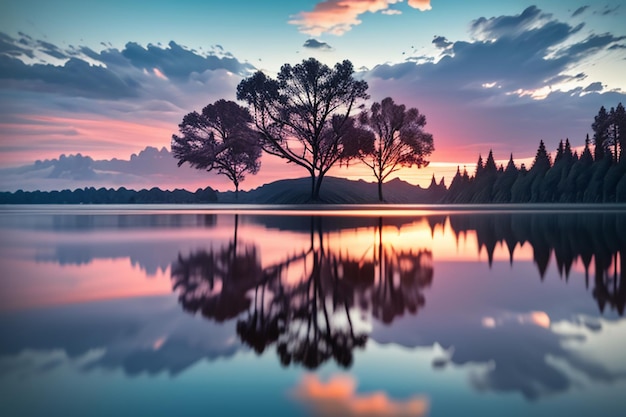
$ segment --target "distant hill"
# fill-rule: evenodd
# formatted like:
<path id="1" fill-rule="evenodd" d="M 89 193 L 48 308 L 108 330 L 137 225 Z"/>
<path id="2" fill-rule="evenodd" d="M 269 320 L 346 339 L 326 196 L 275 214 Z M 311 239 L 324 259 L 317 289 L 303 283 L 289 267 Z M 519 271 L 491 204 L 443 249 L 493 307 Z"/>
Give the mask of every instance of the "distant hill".
<path id="1" fill-rule="evenodd" d="M 311 203 L 310 197 L 311 191 L 311 178 L 306 178 L 279 180 L 248 191 L 240 191 L 238 199 L 235 198 L 235 193 L 231 191 L 225 192 L 218 192 L 218 202 L 223 203 L 287 204 L 294 204 Z M 376 183 L 361 180 L 357 181 L 334 177 L 325 177 L 320 192 L 320 203 L 341 204 L 361 204 L 378 202 L 378 191 Z M 441 199 L 446 189 L 443 184 L 437 184 L 433 181 L 430 187 L 425 189 L 396 178 L 383 185 L 383 194 L 385 202 L 397 204 L 435 203 Z"/>

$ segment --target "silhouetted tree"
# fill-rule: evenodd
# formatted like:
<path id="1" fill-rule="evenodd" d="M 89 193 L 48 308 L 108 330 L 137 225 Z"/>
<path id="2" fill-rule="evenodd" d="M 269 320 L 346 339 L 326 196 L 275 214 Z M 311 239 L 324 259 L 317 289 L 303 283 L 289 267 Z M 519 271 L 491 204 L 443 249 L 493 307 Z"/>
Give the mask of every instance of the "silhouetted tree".
<path id="1" fill-rule="evenodd" d="M 392 98 L 388 97 L 379 102 L 373 103 L 369 111 L 363 111 L 358 118 L 360 126 L 373 134 L 368 137 L 372 144 L 355 149 L 355 153 L 361 161 L 372 170 L 378 183 L 378 193 L 379 201 L 383 201 L 382 185 L 389 175 L 403 167 L 410 167 L 415 165 L 419 168 L 427 166 L 429 162 L 426 158 L 434 151 L 432 135 L 423 131 L 427 118 L 415 108 L 406 109 L 405 105 L 396 105 Z M 358 140 L 352 143 L 359 144 Z"/>
<path id="2" fill-rule="evenodd" d="M 570 142 L 568 138 L 566 138 L 561 155 L 557 158 L 555 158 L 555 163 L 553 167 L 558 181 L 556 188 L 555 195 L 556 196 L 555 201 L 566 202 L 572 202 L 573 200 L 572 196 L 568 195 L 569 189 L 569 183 L 568 179 L 572 168 L 577 160 L 576 154 L 572 153 Z"/>
<path id="3" fill-rule="evenodd" d="M 609 135 L 609 130 L 610 120 L 609 115 L 606 110 L 602 105 L 598 113 L 594 118 L 594 121 L 591 126 L 594 132 L 595 156 L 595 160 L 598 161 L 604 158 L 606 148 L 608 144 L 607 140 Z"/>
<path id="4" fill-rule="evenodd" d="M 470 200 L 471 203 L 490 203 L 493 199 L 493 188 L 499 174 L 494 159 L 492 150 L 490 150 L 488 157 L 484 165 L 482 165 L 482 159 L 479 155 L 479 160 L 477 164 L 476 172 L 477 172 L 472 186 L 473 190 L 471 199 Z"/>
<path id="5" fill-rule="evenodd" d="M 481 155 L 479 153 L 479 155 L 475 171 L 474 178 L 475 178 L 481 175 L 484 169 L 484 163 Z"/>
<path id="6" fill-rule="evenodd" d="M 518 176 L 518 170 L 513 160 L 513 156 L 511 153 L 509 161 L 503 173 L 496 180 L 493 187 L 493 202 L 498 203 L 507 203 L 511 201 L 511 189 Z"/>
<path id="7" fill-rule="evenodd" d="M 609 115 L 607 133 L 607 146 L 613 146 L 614 152 L 614 159 L 617 163 L 623 156 L 624 150 L 624 146 L 626 143 L 626 112 L 621 102 L 614 108 L 610 108 Z"/>
<path id="8" fill-rule="evenodd" d="M 256 174 L 260 167 L 260 160 L 261 148 L 258 143 L 257 133 L 250 127 L 252 119 L 247 109 L 238 105 L 234 102 L 221 99 L 212 104 L 207 105 L 201 113 L 193 112 L 185 115 L 179 129 L 181 136 L 172 135 L 172 155 L 179 160 L 178 167 L 186 162 L 196 169 L 217 170 L 218 174 L 224 175 L 232 181 L 235 186 L 235 191 L 238 195 L 239 185 L 245 178 L 245 173 Z"/>
<path id="9" fill-rule="evenodd" d="M 490 174 L 495 174 L 497 170 L 492 150 L 490 150 L 486 161 L 484 167 L 484 172 Z"/>
<path id="10" fill-rule="evenodd" d="M 545 173 L 551 166 L 551 157 L 547 152 L 543 140 L 541 140 L 532 166 L 530 172 L 538 172 Z"/>
<path id="11" fill-rule="evenodd" d="M 541 140 L 534 160 L 528 176 L 530 182 L 531 202 L 538 202 L 542 200 L 545 189 L 544 186 L 544 177 L 550 169 L 552 165 L 551 158 L 547 152 L 543 140 Z"/>
<path id="12" fill-rule="evenodd" d="M 349 116 L 359 100 L 366 99 L 367 82 L 354 79 L 352 62 L 346 60 L 337 64 L 332 69 L 312 58 L 294 66 L 287 64 L 283 65 L 276 79 L 272 79 L 260 71 L 240 82 L 237 88 L 237 98 L 248 103 L 253 112 L 253 120 L 260 134 L 261 145 L 266 152 L 284 159 L 305 169 L 311 177 L 311 198 L 318 201 L 322 180 L 328 171 L 334 164 L 349 156 L 344 153 L 344 142 L 355 135 L 347 135 L 352 122 Z"/>

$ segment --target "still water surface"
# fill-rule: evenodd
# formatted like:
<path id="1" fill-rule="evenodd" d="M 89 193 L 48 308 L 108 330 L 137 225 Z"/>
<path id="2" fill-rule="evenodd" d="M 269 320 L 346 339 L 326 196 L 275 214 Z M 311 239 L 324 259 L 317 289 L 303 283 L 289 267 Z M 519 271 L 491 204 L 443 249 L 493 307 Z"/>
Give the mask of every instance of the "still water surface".
<path id="1" fill-rule="evenodd" d="M 0 212 L 0 416 L 218 415 L 223 416 L 337 416 L 574 415 L 623 416 L 626 412 L 626 321 L 623 316 L 626 297 L 626 215 L 625 211 L 512 212 L 421 210 L 337 212 L 238 210 L 219 211 L 169 208 L 5 207 Z"/>

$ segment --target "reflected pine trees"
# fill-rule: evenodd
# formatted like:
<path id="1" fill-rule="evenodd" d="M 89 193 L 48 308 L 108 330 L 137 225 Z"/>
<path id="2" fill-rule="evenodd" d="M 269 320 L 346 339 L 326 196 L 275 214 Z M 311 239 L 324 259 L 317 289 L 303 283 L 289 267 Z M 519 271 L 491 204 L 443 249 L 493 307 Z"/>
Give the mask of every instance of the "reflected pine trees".
<path id="1" fill-rule="evenodd" d="M 626 257 L 624 253 L 626 246 L 626 226 L 625 215 L 618 213 L 572 213 L 553 214 L 526 213 L 522 214 L 454 215 L 449 217 L 450 225 L 457 238 L 470 231 L 475 231 L 479 250 L 485 250 L 491 267 L 496 247 L 501 244 L 506 246 L 509 252 L 511 264 L 513 262 L 515 249 L 527 243 L 532 247 L 534 261 L 542 281 L 553 256 L 559 275 L 567 281 L 574 264 L 579 260 L 584 267 L 587 287 L 593 273 L 593 287 L 592 295 L 597 302 L 602 313 L 607 306 L 623 315 L 626 302 Z"/>

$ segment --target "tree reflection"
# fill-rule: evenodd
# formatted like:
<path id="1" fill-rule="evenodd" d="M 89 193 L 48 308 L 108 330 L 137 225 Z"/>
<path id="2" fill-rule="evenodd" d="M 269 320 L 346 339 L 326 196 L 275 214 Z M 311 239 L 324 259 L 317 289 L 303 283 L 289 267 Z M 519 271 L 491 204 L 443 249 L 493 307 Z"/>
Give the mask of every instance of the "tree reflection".
<path id="1" fill-rule="evenodd" d="M 540 278 L 544 279 L 549 263 L 553 254 L 559 275 L 567 281 L 574 263 L 580 261 L 584 267 L 587 287 L 592 273 L 594 286 L 592 294 L 601 312 L 608 306 L 623 315 L 626 302 L 626 256 L 624 252 L 626 245 L 626 223 L 624 214 L 607 212 L 599 214 L 593 213 L 565 213 L 551 214 L 527 213 L 521 214 L 453 215 L 449 217 L 451 227 L 457 238 L 469 231 L 475 231 L 478 243 L 479 251 L 485 249 L 491 267 L 495 249 L 498 244 L 506 245 L 512 264 L 516 247 L 529 243 L 533 250 L 533 259 L 539 272 Z"/>
<path id="2" fill-rule="evenodd" d="M 365 346 L 367 339 L 366 326 L 355 322 L 365 320 L 369 314 L 387 324 L 407 312 L 415 315 L 425 303 L 423 289 L 431 284 L 433 278 L 432 257 L 430 250 L 398 250 L 384 243 L 382 217 L 379 222 L 374 239 L 364 254 L 356 254 L 345 247 L 338 246 L 324 229 L 323 217 L 311 217 L 310 222 L 310 245 L 303 250 L 295 253 L 274 264 L 262 267 L 256 246 L 237 244 L 237 220 L 233 240 L 218 250 L 203 250 L 185 257 L 181 253 L 171 269 L 174 290 L 179 292 L 179 300 L 185 310 L 194 313 L 200 311 L 204 317 L 218 321 L 237 319 L 237 333 L 241 340 L 260 354 L 274 344 L 282 365 L 298 364 L 312 370 L 332 358 L 339 366 L 348 367 L 353 363 L 353 349 Z"/>
<path id="3" fill-rule="evenodd" d="M 237 234 L 238 216 L 236 216 L 234 238 L 225 246 L 217 250 L 202 250 L 191 254 L 186 258 L 179 254 L 178 261 L 173 264 L 171 270 L 174 291 L 179 291 L 179 300 L 184 310 L 194 313 L 200 311 L 204 317 L 220 322 L 235 318 L 249 307 L 250 301 L 246 294 L 248 290 L 254 288 L 262 273 L 256 247 L 252 245 L 237 246 Z"/>
<path id="4" fill-rule="evenodd" d="M 406 310 L 415 315 L 425 303 L 425 299 L 422 293 L 423 288 L 430 286 L 433 278 L 432 257 L 432 251 L 420 250 L 415 253 L 411 250 L 398 251 L 392 246 L 383 245 L 382 218 L 380 218 L 378 251 L 379 261 L 377 262 L 379 270 L 378 275 L 379 279 L 373 290 L 372 299 L 374 316 L 386 324 L 390 324 L 396 317 L 403 315 Z M 430 226 L 434 230 L 434 222 Z"/>

